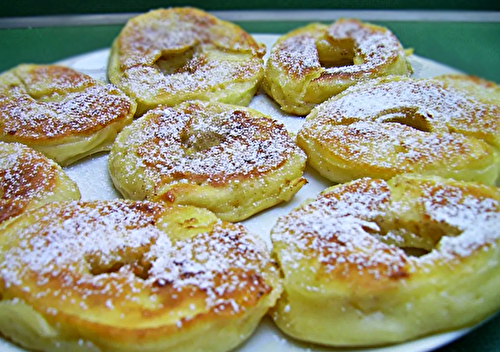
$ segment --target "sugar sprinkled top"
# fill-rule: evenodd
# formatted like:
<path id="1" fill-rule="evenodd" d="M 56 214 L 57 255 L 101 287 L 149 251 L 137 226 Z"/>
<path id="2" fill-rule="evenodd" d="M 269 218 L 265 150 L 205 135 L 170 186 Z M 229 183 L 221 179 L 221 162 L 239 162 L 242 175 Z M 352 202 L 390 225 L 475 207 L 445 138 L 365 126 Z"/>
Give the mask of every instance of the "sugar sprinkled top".
<path id="1" fill-rule="evenodd" d="M 56 164 L 37 152 L 17 143 L 0 143 L 0 222 L 19 214 L 30 204 L 51 196 L 53 194 L 58 172 L 62 172 Z"/>
<path id="2" fill-rule="evenodd" d="M 22 83 L 22 87 L 27 91 L 27 93 L 36 99 L 48 98 L 55 93 L 63 95 L 72 92 L 78 92 L 86 88 L 96 85 L 98 83 L 91 77 L 64 66 L 56 65 L 26 65 L 18 65 L 12 72 L 19 78 Z"/>
<path id="3" fill-rule="evenodd" d="M 182 297 L 203 297 L 203 310 L 225 309 L 238 315 L 245 308 L 245 304 L 257 300 L 270 289 L 262 275 L 263 271 L 269 270 L 270 260 L 264 245 L 255 237 L 248 234 L 242 226 L 225 223 L 215 219 L 209 230 L 182 238 L 176 233 L 176 240 L 160 230 L 159 222 L 165 208 L 156 203 L 140 202 L 109 201 L 101 202 L 50 204 L 33 213 L 35 220 L 18 231 L 18 235 L 10 234 L 3 246 L 4 255 L 0 267 L 0 274 L 6 290 L 28 287 L 34 299 L 42 300 L 57 297 L 75 301 L 67 308 L 62 301 L 60 309 L 84 310 L 94 308 L 97 297 L 102 297 L 103 304 L 110 309 L 125 305 L 140 308 L 145 296 L 157 309 L 182 307 Z M 193 303 L 199 308 L 199 302 L 195 299 Z M 190 218 L 190 223 L 196 222 L 196 218 Z"/>
<path id="4" fill-rule="evenodd" d="M 440 187 L 439 184 L 427 188 L 422 197 L 425 211 L 433 221 L 449 224 L 450 226 L 455 227 L 459 230 L 464 231 L 476 223 L 478 216 L 483 215 L 486 217 L 490 217 L 497 213 L 499 208 L 499 201 L 483 195 L 479 196 L 465 192 L 457 187 Z"/>
<path id="5" fill-rule="evenodd" d="M 241 60 L 235 55 L 229 53 L 225 55 L 226 60 L 217 59 L 198 66 L 192 70 L 184 70 L 170 74 L 163 74 L 158 68 L 149 66 L 135 66 L 127 69 L 125 79 L 120 83 L 128 90 L 138 97 L 144 99 L 153 99 L 158 96 L 169 95 L 174 99 L 176 94 L 185 94 L 192 99 L 196 98 L 203 99 L 203 94 L 211 94 L 215 93 L 220 94 L 220 90 L 229 88 L 238 82 L 255 80 L 257 84 L 257 78 L 261 69 L 261 62 L 255 59 Z M 199 60 L 206 60 L 203 54 L 199 54 Z M 228 57 L 233 57 L 234 60 L 227 60 Z"/>
<path id="6" fill-rule="evenodd" d="M 147 167 L 148 179 L 186 179 L 196 182 L 208 182 L 216 184 L 238 179 L 242 177 L 255 177 L 279 168 L 292 155 L 299 155 L 305 160 L 305 154 L 295 145 L 284 127 L 273 120 L 262 116 L 253 116 L 249 110 L 206 103 L 185 103 L 177 108 L 164 107 L 153 110 L 136 124 L 131 126 L 134 130 L 125 141 L 119 140 L 122 150 L 137 149 L 134 158 L 138 157 L 137 164 L 130 165 L 134 170 L 138 167 Z"/>
<path id="7" fill-rule="evenodd" d="M 361 63 L 356 65 L 351 65 L 343 67 L 333 67 L 325 69 L 329 74 L 346 73 L 350 74 L 371 73 L 377 70 L 381 67 L 386 66 L 391 63 L 399 56 L 404 55 L 403 49 L 397 38 L 387 29 L 366 26 L 360 21 L 348 19 L 344 19 L 332 24 L 328 29 L 328 35 L 335 40 L 352 40 L 354 43 L 355 56 L 361 59 Z"/>
<path id="8" fill-rule="evenodd" d="M 390 64 L 399 56 L 404 54 L 402 47 L 396 37 L 387 29 L 369 27 L 356 20 L 348 19 L 341 19 L 330 26 L 312 27 L 309 32 L 305 30 L 281 41 L 274 47 L 271 56 L 271 60 L 280 64 L 291 74 L 298 77 L 314 72 L 323 73 L 331 76 L 346 75 L 360 75 L 371 74 L 382 67 Z M 346 66 L 322 68 L 315 42 L 323 36 L 335 41 L 344 41 L 348 40 L 353 42 L 355 56 L 360 63 Z"/>
<path id="9" fill-rule="evenodd" d="M 426 184 L 422 196 L 424 211 L 431 221 L 452 227 L 459 235 L 443 237 L 435 248 L 426 256 L 421 259 L 423 263 L 445 260 L 451 260 L 457 257 L 466 257 L 475 251 L 488 246 L 497 246 L 500 238 L 500 198 L 497 190 L 481 190 L 480 186 L 470 185 L 468 189 L 462 189 L 458 187 L 447 187 L 439 183 L 432 185 Z"/>
<path id="10" fill-rule="evenodd" d="M 300 262 L 304 260 L 318 262 L 324 271 L 343 276 L 366 273 L 373 278 L 404 278 L 430 264 L 444 262 L 451 264 L 489 245 L 496 246 L 500 238 L 500 194 L 492 192 L 493 187 L 470 185 L 438 179 L 418 179 L 399 177 L 387 183 L 381 180 L 363 179 L 329 189 L 316 199 L 280 219 L 272 231 L 272 239 L 285 273 L 292 276 L 295 271 L 311 266 Z M 395 225 L 400 228 L 405 227 L 405 220 L 399 215 L 403 212 L 401 198 L 416 218 L 404 231 L 399 232 L 401 236 L 423 236 L 426 227 L 448 229 L 435 247 L 427 254 L 420 257 L 414 257 L 404 252 L 397 244 L 398 239 L 404 243 L 404 239 L 392 237 L 388 231 Z M 396 244 L 385 243 L 386 235 L 396 240 Z M 423 229 L 416 230 L 411 226 L 420 223 Z M 398 200 L 393 198 L 398 189 Z M 333 280 L 336 275 L 326 275 Z"/>
<path id="11" fill-rule="evenodd" d="M 474 167 L 484 170 L 491 167 L 495 162 L 495 147 L 500 147 L 500 121 L 497 117 L 500 113 L 500 107 L 484 103 L 437 80 L 394 77 L 360 83 L 316 107 L 309 116 L 299 132 L 299 140 L 303 139 L 307 143 L 316 143 L 320 145 L 336 158 L 348 161 L 353 166 L 353 170 L 367 166 L 361 175 L 385 178 L 403 172 L 428 172 L 446 175 L 453 170 L 461 170 Z M 386 170 L 377 175 L 375 168 Z"/>
<path id="12" fill-rule="evenodd" d="M 345 125 L 330 126 L 323 124 L 321 120 L 314 120 L 308 125 L 308 129 L 302 131 L 302 135 L 307 139 L 311 138 L 317 141 L 321 146 L 334 153 L 337 158 L 370 172 L 382 172 L 394 175 L 406 172 L 418 173 L 428 171 L 435 172 L 441 168 L 449 170 L 462 169 L 471 167 L 469 160 L 478 160 L 489 158 L 492 152 L 491 147 L 486 144 L 459 134 L 441 133 L 428 133 L 397 123 L 386 123 L 382 124 L 368 121 L 360 121 Z M 445 163 L 446 167 L 441 166 Z"/>
<path id="13" fill-rule="evenodd" d="M 315 72 L 321 67 L 315 42 L 317 41 L 314 37 L 304 33 L 284 40 L 274 47 L 271 53 L 270 60 L 281 64 L 288 72 L 296 77 L 302 77 L 307 74 Z"/>
<path id="14" fill-rule="evenodd" d="M 129 117 L 133 105 L 128 98 L 111 85 L 106 85 L 98 82 L 85 75 L 72 70 L 68 68 L 58 67 L 53 80 L 51 66 L 37 66 L 25 65 L 14 69 L 13 73 L 18 76 L 18 82 L 7 89 L 3 87 L 3 92 L 0 96 L 0 118 L 2 122 L 1 134 L 10 138 L 16 137 L 25 140 L 40 140 L 58 138 L 76 134 L 88 134 L 105 127 L 114 122 Z"/>
<path id="15" fill-rule="evenodd" d="M 308 268 L 300 263 L 301 260 L 314 260 L 320 263 L 326 272 L 335 272 L 340 271 L 343 275 L 365 271 L 378 275 L 395 275 L 401 271 L 405 265 L 404 252 L 395 246 L 387 245 L 369 234 L 381 231 L 377 220 L 387 211 L 390 198 L 390 193 L 383 181 L 370 181 L 366 179 L 362 179 L 351 185 L 344 185 L 345 193 L 340 189 L 335 189 L 285 216 L 279 219 L 272 231 L 272 240 L 275 246 L 285 248 L 278 251 L 285 274 L 291 268 L 292 272 L 301 268 Z"/>
<path id="16" fill-rule="evenodd" d="M 197 45 L 214 45 L 226 51 L 237 51 L 250 53 L 261 56 L 260 48 L 250 35 L 238 27 L 220 20 L 215 17 L 197 9 L 178 8 L 155 10 L 131 19 L 124 28 L 119 36 L 120 60 L 123 68 L 129 68 L 138 65 L 152 65 L 162 54 L 182 52 Z"/>
<path id="17" fill-rule="evenodd" d="M 332 125 L 347 124 L 360 120 L 378 122 L 402 121 L 409 119 L 421 120 L 431 132 L 455 132 L 472 135 L 487 135 L 496 134 L 499 129 L 499 122 L 495 123 L 492 117 L 500 115 L 500 107 L 482 103 L 475 99 L 432 79 L 416 79 L 400 77 L 362 83 L 350 88 L 340 95 L 318 106 L 316 118 Z M 493 137 L 488 137 L 487 141 L 493 141 Z"/>
<path id="18" fill-rule="evenodd" d="M 209 306 L 217 306 L 226 292 L 235 291 L 238 286 L 257 286 L 260 279 L 257 274 L 262 270 L 264 264 L 269 260 L 265 246 L 255 241 L 255 239 L 247 234 L 241 225 L 229 226 L 220 222 L 215 225 L 212 233 L 203 233 L 191 238 L 173 243 L 169 252 L 170 256 L 165 256 L 165 247 L 168 247 L 165 236 L 158 240 L 145 258 L 154 260 L 149 274 L 165 282 L 173 282 L 173 287 L 180 290 L 190 286 L 199 287 L 207 293 L 206 301 Z M 244 277 L 251 278 L 252 271 L 256 274 L 251 282 L 242 282 L 242 276 L 237 272 L 241 270 L 245 272 Z"/>
<path id="19" fill-rule="evenodd" d="M 262 57 L 265 51 L 251 36 L 239 27 L 222 21 L 202 11 L 188 8 L 173 8 L 165 10 L 160 9 L 135 17 L 127 23 L 117 40 L 117 47 L 112 56 L 119 67 L 118 78 L 111 74 L 110 79 L 115 83 L 141 100 L 147 100 L 150 105 L 162 103 L 172 105 L 181 101 L 196 99 L 204 99 L 212 95 L 227 95 L 235 86 L 243 90 L 251 90 L 258 82 L 261 76 L 263 63 Z M 187 94 L 187 97 L 180 98 L 178 94 Z M 175 100 L 177 102 L 169 102 L 168 98 Z"/>

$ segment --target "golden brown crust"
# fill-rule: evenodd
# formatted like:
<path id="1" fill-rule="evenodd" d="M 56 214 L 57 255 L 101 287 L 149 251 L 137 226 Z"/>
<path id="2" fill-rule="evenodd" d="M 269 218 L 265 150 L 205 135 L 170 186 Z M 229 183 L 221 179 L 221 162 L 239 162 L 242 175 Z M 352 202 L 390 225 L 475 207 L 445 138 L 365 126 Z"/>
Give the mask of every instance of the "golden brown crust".
<path id="1" fill-rule="evenodd" d="M 263 88 L 281 107 L 285 112 L 301 115 L 305 115 L 316 105 L 356 83 L 367 79 L 390 75 L 408 75 L 411 71 L 403 49 L 397 38 L 386 28 L 373 25 L 354 19 L 340 19 L 329 26 L 315 23 L 295 30 L 279 38 L 273 48 L 266 66 Z"/>
<path id="2" fill-rule="evenodd" d="M 272 231 L 273 251 L 284 273 L 285 290 L 272 317 L 283 331 L 299 339 L 332 345 L 375 345 L 400 342 L 429 334 L 458 328 L 474 324 L 499 309 L 498 301 L 490 298 L 497 297 L 500 291 L 499 265 L 500 223 L 500 194 L 497 188 L 481 184 L 449 180 L 435 177 L 399 176 L 388 181 L 373 179 L 362 179 L 330 188 L 317 197 L 279 219 Z M 484 268 L 480 273 L 474 268 Z"/>
<path id="3" fill-rule="evenodd" d="M 447 76 L 434 79 L 416 79 L 401 77 L 392 77 L 369 81 L 355 86 L 321 104 L 309 114 L 297 137 L 297 142 L 307 153 L 311 164 L 324 176 L 335 182 L 343 182 L 362 177 L 372 177 L 388 179 L 402 173 L 413 173 L 439 176 L 493 184 L 497 183 L 500 167 L 500 124 L 497 117 L 500 113 L 500 105 L 493 104 L 500 96 L 493 86 L 487 87 L 482 84 L 476 85 L 477 80 L 466 76 Z"/>
<path id="4" fill-rule="evenodd" d="M 108 139 L 112 139 L 120 129 L 131 121 L 136 107 L 135 103 L 113 86 L 100 83 L 88 76 L 66 67 L 54 65 L 20 65 L 0 75 L 0 139 L 9 142 L 19 142 L 28 145 L 63 164 L 73 161 L 80 154 L 84 156 L 95 150 L 101 149 Z M 73 147 L 65 149 L 66 145 L 73 145 Z M 79 141 L 81 145 L 74 147 Z"/>
<path id="5" fill-rule="evenodd" d="M 221 20 L 201 10 L 193 8 L 171 8 L 154 10 L 148 13 L 133 18 L 129 21 L 129 25 L 125 26 L 118 38 L 122 69 L 145 63 L 152 64 L 158 51 L 168 50 L 174 53 L 188 47 L 198 44 L 213 44 L 226 51 L 238 51 L 249 52 L 253 54 L 263 55 L 262 47 L 256 43 L 250 35 L 234 24 Z M 177 26 L 178 33 L 163 33 L 164 26 Z"/>
<path id="6" fill-rule="evenodd" d="M 292 197 L 305 182 L 302 175 L 305 164 L 305 155 L 295 144 L 284 127 L 268 117 L 254 110 L 227 104 L 192 101 L 173 107 L 160 107 L 150 111 L 120 134 L 109 156 L 110 174 L 116 186 L 127 198 L 142 199 L 171 203 L 196 205 L 210 209 L 225 220 L 237 221 Z"/>
<path id="7" fill-rule="evenodd" d="M 58 165 L 39 153 L 27 147 L 20 144 L 14 143 L 9 144 L 0 142 L 0 223 L 21 213 L 26 210 L 40 206 L 48 202 L 62 200 L 75 200 L 80 198 L 80 196 L 77 185 L 70 179 Z"/>
<path id="8" fill-rule="evenodd" d="M 106 202 L 54 203 L 27 213 L 1 229 L 0 246 L 0 293 L 4 302 L 22 302 L 31 307 L 56 333 L 51 342 L 38 347 L 44 349 L 57 342 L 77 344 L 79 340 L 95 345 L 103 351 L 131 351 L 196 350 L 205 340 L 208 351 L 222 351 L 230 349 L 247 337 L 260 319 L 277 298 L 281 290 L 277 271 L 271 262 L 263 244 L 241 226 L 223 222 L 207 211 L 191 207 L 166 207 L 157 203 L 110 201 Z M 211 335 L 219 327 L 222 334 L 215 339 Z M 231 331 L 232 324 L 241 326 Z"/>
<path id="9" fill-rule="evenodd" d="M 263 56 L 266 49 L 255 42 L 253 38 L 241 28 L 229 22 L 223 21 L 201 10 L 190 8 L 170 8 L 151 11 L 133 18 L 127 23 L 113 44 L 108 67 L 108 76 L 111 81 L 139 102 L 138 115 L 161 104 L 172 106 L 184 101 L 198 99 L 245 105 L 251 100 L 263 75 Z"/>

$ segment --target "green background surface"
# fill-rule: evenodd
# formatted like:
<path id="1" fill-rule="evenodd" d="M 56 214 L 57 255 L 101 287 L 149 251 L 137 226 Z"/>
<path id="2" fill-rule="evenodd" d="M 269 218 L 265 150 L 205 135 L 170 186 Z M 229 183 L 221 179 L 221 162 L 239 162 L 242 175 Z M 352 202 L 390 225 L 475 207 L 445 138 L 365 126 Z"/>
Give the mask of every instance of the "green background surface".
<path id="1" fill-rule="evenodd" d="M 416 54 L 451 66 L 470 74 L 476 75 L 500 83 L 500 23 L 492 22 L 481 23 L 459 22 L 411 22 L 389 21 L 378 22 L 372 21 L 389 27 L 398 37 L 405 47 L 414 49 Z M 0 30 L 0 71 L 4 71 L 20 63 L 50 63 L 71 56 L 107 47 L 118 34 L 123 25 L 102 25 L 96 26 L 56 27 L 44 28 L 17 28 Z M 238 23 L 251 33 L 283 33 L 307 22 L 244 22 Z"/>
<path id="2" fill-rule="evenodd" d="M 181 0 L 170 1 L 158 0 L 88 0 L 84 1 L 80 0 L 48 0 L 44 1 L 38 0 L 1 0 L 0 5 L 0 17 L 25 16 L 62 14 L 108 13 L 125 12 L 143 12 L 153 8 L 173 6 L 183 6 L 187 4 L 207 10 L 269 9 L 367 9 L 450 9 L 473 10 L 500 10 L 500 1 L 440 0 L 328 0 L 288 0 L 284 1 L 252 0 L 241 1 L 221 0 L 216 1 L 192 0 L 188 2 Z"/>
<path id="3" fill-rule="evenodd" d="M 500 83 L 500 22 L 404 22 L 395 20 L 389 21 L 375 22 L 389 27 L 398 37 L 405 47 L 413 48 L 416 54 Z M 50 63 L 72 56 L 107 47 L 118 34 L 123 25 L 86 26 L 7 29 L 0 30 L 0 72 L 10 68 L 20 63 Z M 307 6 L 311 8 L 362 9 L 384 8 L 401 9 L 429 9 L 500 10 L 500 1 L 493 2 L 479 1 L 361 1 L 285 1 L 277 4 L 266 0 L 241 2 L 222 1 L 216 2 L 191 1 L 190 5 L 210 10 L 242 9 L 301 8 Z M 182 1 L 173 2 L 124 0 L 120 2 L 114 1 L 41 1 L 23 0 L 17 1 L 0 1 L 0 17 L 89 13 L 142 12 L 151 8 L 184 5 Z M 440 352 L 500 352 L 500 315 L 483 326 L 449 345 L 438 350 Z M 241 26 L 251 33 L 273 33 L 280 34 L 307 23 L 305 22 L 289 22 L 239 22 Z"/>

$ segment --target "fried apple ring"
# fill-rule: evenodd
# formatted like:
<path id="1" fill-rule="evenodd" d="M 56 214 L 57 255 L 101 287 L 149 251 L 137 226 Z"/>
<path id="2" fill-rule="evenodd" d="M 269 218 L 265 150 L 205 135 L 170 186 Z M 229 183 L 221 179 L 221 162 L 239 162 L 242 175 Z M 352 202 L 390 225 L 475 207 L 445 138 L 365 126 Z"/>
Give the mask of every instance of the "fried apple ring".
<path id="1" fill-rule="evenodd" d="M 434 175 L 468 181 L 477 181 L 492 185 L 498 182 L 500 170 L 500 91 L 495 84 L 474 77 L 453 75 L 438 77 L 434 79 L 416 79 L 395 76 L 361 83 L 321 104 L 309 114 L 297 137 L 297 142 L 308 155 L 309 163 L 324 176 L 335 182 L 344 182 L 363 177 L 388 179 L 403 173 Z"/>
<path id="2" fill-rule="evenodd" d="M 27 210 L 35 208 L 50 202 L 68 200 L 76 200 L 80 199 L 80 195 L 77 184 L 69 178 L 60 166 L 40 153 L 35 151 L 30 148 L 18 143 L 8 143 L 0 142 L 0 223 L 20 214 Z"/>
<path id="3" fill-rule="evenodd" d="M 188 100 L 199 100 L 216 101 L 239 105 L 248 105 L 255 93 L 263 75 L 263 58 L 265 47 L 256 43 L 254 39 L 245 31 L 232 23 L 220 20 L 204 11 L 192 8 L 171 8 L 151 11 L 133 18 L 128 22 L 114 42 L 111 51 L 108 67 L 109 80 L 138 101 L 138 115 L 161 104 L 172 106 Z"/>
<path id="4" fill-rule="evenodd" d="M 305 167 L 306 157 L 289 136 L 284 126 L 255 110 L 227 104 L 192 101 L 173 107 L 161 107 L 151 110 L 120 133 L 109 155 L 109 171 L 116 188 L 128 199 L 159 201 L 171 204 L 188 204 L 209 209 L 222 219 L 229 221 L 239 221 L 281 202 L 289 200 L 307 182 L 302 176 Z"/>
<path id="5" fill-rule="evenodd" d="M 0 140 L 7 142 L 19 142 L 31 147 L 62 165 L 67 165 L 96 152 L 109 150 L 118 132 L 132 120 L 137 105 L 112 85 L 102 83 L 93 79 L 89 76 L 66 67 L 55 65 L 20 65 L 0 75 Z"/>
<path id="6" fill-rule="evenodd" d="M 305 115 L 310 112 L 313 107 L 360 81 L 388 75 L 409 75 L 412 71 L 404 50 L 396 36 L 386 28 L 359 21 L 355 19 L 340 19 L 329 26 L 315 23 L 295 30 L 279 38 L 272 48 L 270 57 L 266 64 L 263 88 L 281 107 L 286 112 L 299 115 Z"/>
<path id="7" fill-rule="evenodd" d="M 159 203 L 122 201 L 107 201 L 51 203 L 0 225 L 0 333 L 27 348 L 43 351 L 155 352 L 164 351 L 228 351 L 244 341 L 251 333 L 270 306 L 274 304 L 282 289 L 279 274 L 261 239 L 248 233 L 242 226 L 220 221 L 208 210 L 187 206 L 169 207 Z"/>
<path id="8" fill-rule="evenodd" d="M 272 231 L 273 252 L 281 266 L 284 277 L 284 291 L 272 315 L 276 323 L 285 333 L 299 339 L 328 345 L 347 346 L 369 346 L 396 343 L 435 333 L 471 326 L 486 318 L 500 308 L 500 191 L 496 187 L 436 177 L 420 177 L 405 175 L 386 181 L 378 179 L 362 179 L 329 188 L 316 198 L 278 220 Z"/>

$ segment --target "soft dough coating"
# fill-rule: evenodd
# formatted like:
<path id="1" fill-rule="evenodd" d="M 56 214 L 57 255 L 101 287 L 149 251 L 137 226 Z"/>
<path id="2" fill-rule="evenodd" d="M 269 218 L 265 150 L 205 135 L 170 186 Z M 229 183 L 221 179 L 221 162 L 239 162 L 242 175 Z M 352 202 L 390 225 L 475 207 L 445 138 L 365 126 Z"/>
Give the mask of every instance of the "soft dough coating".
<path id="1" fill-rule="evenodd" d="M 354 19 L 340 19 L 329 26 L 315 23 L 297 29 L 279 38 L 272 49 L 270 57 L 266 64 L 263 88 L 281 107 L 286 112 L 299 115 L 305 115 L 310 112 L 313 107 L 350 86 L 363 80 L 390 75 L 409 75 L 412 70 L 402 46 L 394 34 L 386 28 L 367 23 Z"/>
<path id="2" fill-rule="evenodd" d="M 170 8 L 154 10 L 130 19 L 112 45 L 108 67 L 108 76 L 111 82 L 115 84 L 138 101 L 138 115 L 161 104 L 172 106 L 188 100 L 201 100 L 216 101 L 247 106 L 254 95 L 263 76 L 263 57 L 266 48 L 259 44 L 244 30 L 232 23 L 220 20 L 204 11 L 192 8 Z"/>
<path id="3" fill-rule="evenodd" d="M 24 143 L 62 165 L 67 165 L 96 152 L 109 150 L 118 132 L 126 125 L 131 123 L 137 104 L 113 86 L 93 79 L 89 76 L 66 67 L 55 65 L 32 65 L 24 64 L 7 71 L 0 75 L 0 141 Z"/>
<path id="4" fill-rule="evenodd" d="M 35 208 L 50 202 L 68 200 L 76 200 L 80 199 L 80 194 L 76 183 L 69 178 L 60 166 L 40 153 L 35 151 L 30 148 L 18 143 L 8 143 L 0 142 L 0 223 L 20 214 L 27 210 Z"/>
<path id="5" fill-rule="evenodd" d="M 434 175 L 469 181 L 477 181 L 492 185 L 498 182 L 500 170 L 500 90 L 495 84 L 478 78 L 462 75 L 451 75 L 427 79 L 417 79 L 397 76 L 368 81 L 354 86 L 321 104 L 310 113 L 297 136 L 297 143 L 307 153 L 310 164 L 324 176 L 335 182 L 346 182 L 357 178 L 368 177 L 388 179 L 402 173 Z"/>
<path id="6" fill-rule="evenodd" d="M 226 221 L 239 221 L 283 201 L 288 201 L 307 182 L 302 176 L 307 156 L 297 147 L 282 125 L 255 110 L 227 104 L 192 101 L 173 107 L 162 106 L 152 110 L 123 130 L 117 138 L 109 156 L 109 171 L 116 188 L 127 198 L 139 200 L 145 199 L 173 204 L 189 204 L 209 209 Z"/>
<path id="7" fill-rule="evenodd" d="M 186 206 L 169 207 L 159 203 L 122 201 L 51 203 L 0 225 L 0 332 L 20 345 L 41 351 L 103 352 L 228 351 L 244 341 L 252 332 L 269 307 L 273 306 L 282 289 L 278 271 L 261 239 L 248 233 L 243 226 L 221 221 L 207 210 Z"/>
<path id="8" fill-rule="evenodd" d="M 272 231 L 273 252 L 281 266 L 284 277 L 284 291 L 272 316 L 279 327 L 286 333 L 298 339 L 324 344 L 342 346 L 377 345 L 401 342 L 427 335 L 469 326 L 479 322 L 500 308 L 500 192 L 498 188 L 475 183 L 432 177 L 399 176 L 389 181 L 374 179 L 362 179 L 329 188 L 316 198 L 279 219 Z"/>

